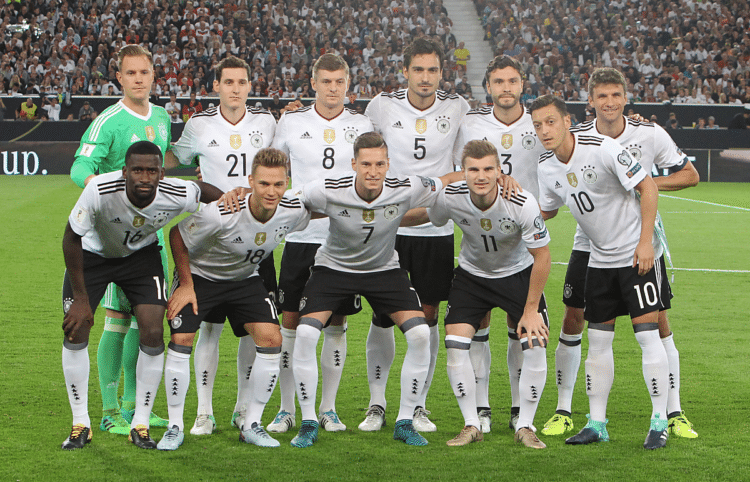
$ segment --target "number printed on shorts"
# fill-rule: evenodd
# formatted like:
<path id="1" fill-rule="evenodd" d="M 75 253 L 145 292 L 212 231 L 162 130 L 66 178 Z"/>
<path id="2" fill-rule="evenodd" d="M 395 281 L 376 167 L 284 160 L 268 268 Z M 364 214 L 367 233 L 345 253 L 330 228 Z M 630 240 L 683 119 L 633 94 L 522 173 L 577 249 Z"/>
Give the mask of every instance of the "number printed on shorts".
<path id="1" fill-rule="evenodd" d="M 649 281 L 643 285 L 643 290 L 641 290 L 641 286 L 637 285 L 633 287 L 635 289 L 638 299 L 639 304 L 641 309 L 645 309 L 644 302 L 644 298 L 647 306 L 655 306 L 659 300 L 658 299 L 657 291 L 656 287 L 653 282 Z"/>
<path id="2" fill-rule="evenodd" d="M 161 280 L 159 276 L 153 276 L 153 278 L 155 282 L 157 294 L 157 300 L 166 300 L 168 299 L 166 291 L 166 283 L 161 283 Z"/>

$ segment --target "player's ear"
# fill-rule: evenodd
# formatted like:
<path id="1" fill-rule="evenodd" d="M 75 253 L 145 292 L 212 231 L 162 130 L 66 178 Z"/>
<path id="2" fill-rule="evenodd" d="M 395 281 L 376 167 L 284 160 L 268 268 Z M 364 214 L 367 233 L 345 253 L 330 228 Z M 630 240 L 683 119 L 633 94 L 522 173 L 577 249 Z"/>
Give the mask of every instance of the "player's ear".
<path id="1" fill-rule="evenodd" d="M 253 186 L 253 177 L 251 173 L 247 178 L 248 180 L 248 184 L 249 186 Z"/>
<path id="2" fill-rule="evenodd" d="M 160 180 L 163 180 L 165 176 L 165 171 L 167 170 L 163 167 L 161 167 L 160 170 Z"/>
<path id="3" fill-rule="evenodd" d="M 352 158 L 352 168 L 355 172 L 356 170 L 356 158 Z"/>

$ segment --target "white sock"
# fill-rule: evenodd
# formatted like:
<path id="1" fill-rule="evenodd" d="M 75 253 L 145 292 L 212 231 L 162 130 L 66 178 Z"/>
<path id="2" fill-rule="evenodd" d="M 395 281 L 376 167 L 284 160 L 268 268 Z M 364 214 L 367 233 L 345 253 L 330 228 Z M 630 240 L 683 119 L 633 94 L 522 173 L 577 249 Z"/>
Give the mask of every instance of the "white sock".
<path id="1" fill-rule="evenodd" d="M 182 351 L 176 351 L 171 343 L 167 351 L 166 360 L 164 370 L 164 376 L 166 395 L 168 406 L 169 422 L 169 426 L 177 425 L 181 431 L 184 431 L 184 423 L 183 419 L 186 395 L 189 387 L 190 379 L 190 352 L 184 349 L 190 349 L 190 347 L 177 347 L 178 349 L 182 348 Z"/>
<path id="2" fill-rule="evenodd" d="M 614 331 L 607 331 L 588 328 L 588 335 L 589 345 L 587 358 L 585 362 L 586 390 L 590 404 L 590 418 L 594 421 L 605 422 L 608 397 L 614 380 L 614 363 L 612 345 L 614 337 Z"/>
<path id="3" fill-rule="evenodd" d="M 282 336 L 282 348 L 280 360 L 279 386 L 280 388 L 280 411 L 285 411 L 291 414 L 295 414 L 295 383 L 293 369 L 293 362 L 292 360 L 295 347 L 296 331 L 291 329 L 281 327 L 280 329 Z"/>
<path id="4" fill-rule="evenodd" d="M 369 406 L 376 405 L 386 408 L 386 401 L 385 394 L 387 382 L 392 363 L 395 357 L 395 339 L 393 327 L 385 328 L 378 327 L 371 323 L 366 343 L 366 350 L 367 370 L 370 393 L 370 399 Z"/>
<path id="5" fill-rule="evenodd" d="M 440 335 L 437 323 L 433 326 L 429 326 L 430 334 L 430 357 L 428 370 L 424 386 L 417 404 L 417 406 L 426 407 L 426 399 L 434 374 L 440 341 Z"/>
<path id="6" fill-rule="evenodd" d="M 237 356 L 237 371 L 238 389 L 236 402 L 234 412 L 239 412 L 247 408 L 247 401 L 250 397 L 252 388 L 250 382 L 253 365 L 256 355 L 256 346 L 250 334 L 245 336 L 240 337 Z"/>
<path id="7" fill-rule="evenodd" d="M 149 419 L 162 376 L 165 356 L 164 353 L 164 345 L 157 347 L 147 347 L 141 343 L 136 369 L 136 405 L 134 414 L 131 425 L 131 429 L 139 425 L 149 426 Z"/>
<path id="8" fill-rule="evenodd" d="M 581 357 L 581 346 L 582 334 L 572 335 L 565 334 L 561 331 L 558 345 L 555 354 L 556 381 L 558 390 L 558 399 L 557 410 L 561 411 L 571 412 L 573 393 L 580 365 Z"/>
<path id="9" fill-rule="evenodd" d="M 218 366 L 219 354 L 219 341 L 224 325 L 204 322 L 202 322 L 200 328 L 194 352 L 194 367 L 196 375 L 196 389 L 198 401 L 198 405 L 197 414 L 213 415 L 212 400 L 213 388 Z"/>
<path id="10" fill-rule="evenodd" d="M 488 327 L 477 331 L 472 339 L 469 353 L 474 373 L 476 384 L 476 399 L 477 407 L 490 407 L 489 398 L 489 386 L 491 367 L 491 353 L 488 338 L 490 329 Z"/>
<path id="11" fill-rule="evenodd" d="M 667 355 L 658 333 L 658 326 L 654 322 L 654 328 L 641 331 L 635 333 L 635 337 L 642 349 L 642 364 L 644 380 L 647 386 L 652 402 L 652 419 L 658 415 L 661 419 L 667 419 L 667 408 L 669 369 Z"/>
<path id="12" fill-rule="evenodd" d="M 508 333 L 507 362 L 509 377 L 511 392 L 511 407 L 520 407 L 519 382 L 523 360 L 523 356 L 521 344 L 513 328 L 508 328 Z"/>
<path id="13" fill-rule="evenodd" d="M 318 369 L 316 357 L 316 347 L 321 334 L 320 330 L 312 326 L 300 323 L 298 327 L 293 357 L 293 369 L 295 385 L 297 390 L 297 396 L 303 420 L 318 420 L 314 408 L 318 382 Z"/>
<path id="14" fill-rule="evenodd" d="M 523 362 L 521 374 L 519 381 L 519 389 L 521 397 L 520 404 L 519 419 L 516 426 L 519 428 L 525 427 L 532 428 L 534 418 L 546 381 L 547 370 L 546 353 L 547 349 L 537 346 L 523 350 Z"/>
<path id="15" fill-rule="evenodd" d="M 470 338 L 451 335 L 446 335 L 445 339 L 447 359 L 447 371 L 449 380 L 460 409 L 465 421 L 465 426 L 471 426 L 480 427 L 477 411 L 476 392 L 476 384 L 469 351 L 472 343 Z"/>
<path id="16" fill-rule="evenodd" d="M 679 353 L 674 343 L 673 334 L 671 334 L 667 337 L 661 339 L 663 345 L 665 349 L 667 356 L 669 368 L 669 383 L 667 409 L 668 414 L 682 412 L 680 400 L 680 362 Z"/>
<path id="17" fill-rule="evenodd" d="M 90 365 L 88 350 L 88 342 L 77 344 L 68 343 L 66 340 L 63 344 L 62 355 L 62 365 L 68 396 L 73 418 L 72 425 L 82 424 L 91 429 L 91 424 L 88 412 L 88 384 Z"/>
<path id="18" fill-rule="evenodd" d="M 254 367 L 250 377 L 249 385 L 253 388 L 248 398 L 242 403 L 247 406 L 247 410 L 244 421 L 244 428 L 249 428 L 254 422 L 260 425 L 264 409 L 272 394 L 278 379 L 279 371 L 280 352 L 274 353 L 263 353 L 263 351 L 273 351 L 273 349 L 267 349 L 259 348 L 255 358 Z"/>
<path id="19" fill-rule="evenodd" d="M 347 352 L 346 335 L 346 323 L 342 326 L 329 326 L 323 329 L 324 339 L 320 357 L 322 381 L 321 395 L 321 399 L 319 407 L 319 413 L 336 410 L 335 402 L 342 374 Z"/>
<path id="20" fill-rule="evenodd" d="M 420 324 L 409 329 L 404 333 L 407 343 L 407 349 L 401 372 L 401 395 L 399 411 L 397 421 L 405 419 L 412 420 L 429 367 L 430 347 L 430 330 L 426 324 Z"/>

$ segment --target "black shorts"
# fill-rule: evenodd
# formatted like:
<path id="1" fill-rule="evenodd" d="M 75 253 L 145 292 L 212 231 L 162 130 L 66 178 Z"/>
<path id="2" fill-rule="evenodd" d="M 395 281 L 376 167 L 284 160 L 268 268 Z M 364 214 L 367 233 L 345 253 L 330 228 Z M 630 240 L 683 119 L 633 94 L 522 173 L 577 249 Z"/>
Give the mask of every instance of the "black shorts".
<path id="1" fill-rule="evenodd" d="M 435 304 L 448 299 L 455 265 L 454 260 L 455 255 L 453 241 L 453 235 L 432 237 L 426 237 L 397 235 L 395 248 L 399 256 L 400 267 L 409 272 L 410 280 L 424 304 Z"/>
<path id="2" fill-rule="evenodd" d="M 643 276 L 638 276 L 638 267 L 608 268 L 588 268 L 586 283 L 586 305 L 584 313 L 584 318 L 591 323 L 598 323 L 605 322 L 619 316 L 629 315 L 633 318 L 656 311 L 662 311 L 670 308 L 671 290 L 668 285 L 662 257 L 656 260 L 654 268 Z"/>
<path id="3" fill-rule="evenodd" d="M 239 337 L 249 335 L 243 326 L 247 323 L 271 323 L 278 324 L 278 318 L 276 308 L 259 276 L 255 276 L 239 281 L 231 281 L 221 282 L 208 280 L 196 275 L 192 275 L 199 311 L 197 315 L 193 313 L 193 308 L 191 304 L 186 305 L 174 319 L 168 320 L 172 334 L 179 333 L 195 333 L 199 329 L 201 321 L 209 317 L 213 320 L 221 320 L 228 319 L 235 335 Z M 179 280 L 175 280 L 175 287 L 179 286 Z"/>
<path id="4" fill-rule="evenodd" d="M 586 275 L 590 256 L 590 252 L 574 250 L 571 253 L 566 273 L 563 294 L 563 302 L 566 306 L 583 309 L 585 306 L 584 297 L 585 293 Z"/>
<path id="5" fill-rule="evenodd" d="M 259 263 L 257 271 L 267 292 L 274 302 L 276 302 L 277 298 L 278 285 L 273 252 L 271 252 L 268 256 Z M 277 310 L 279 307 L 277 302 L 277 304 Z"/>
<path id="6" fill-rule="evenodd" d="M 283 311 L 290 312 L 300 311 L 299 307 L 305 286 L 310 276 L 319 244 L 287 242 L 283 250 L 278 289 L 278 304 Z M 346 302 L 341 304 L 338 310 L 334 310 L 335 314 L 344 316 L 353 315 L 361 311 L 361 301 L 358 294 L 353 294 Z"/>
<path id="7" fill-rule="evenodd" d="M 459 267 L 455 268 L 455 274 L 446 309 L 445 324 L 469 323 L 478 331 L 481 321 L 492 308 L 498 307 L 508 314 L 514 327 L 516 327 L 523 313 L 528 293 L 532 266 L 510 276 L 499 278 L 485 278 L 476 276 Z M 539 304 L 538 312 L 542 315 L 545 325 L 549 327 L 549 321 L 546 302 L 543 294 Z"/>
<path id="8" fill-rule="evenodd" d="M 377 315 L 389 314 L 401 311 L 423 311 L 418 295 L 411 285 L 406 271 L 398 268 L 385 271 L 362 273 L 353 273 L 334 270 L 326 267 L 318 266 L 313 268 L 313 272 L 306 286 L 301 299 L 299 309 L 301 316 L 311 313 L 330 311 L 336 312 L 345 303 L 350 299 L 351 295 L 358 293 L 365 297 Z"/>
<path id="9" fill-rule="evenodd" d="M 83 255 L 83 262 L 84 280 L 92 313 L 94 313 L 107 288 L 108 283 L 114 283 L 122 289 L 132 307 L 142 304 L 166 306 L 168 297 L 165 284 L 164 273 L 160 252 L 162 248 L 155 242 L 126 257 L 120 258 L 106 258 L 84 250 Z M 63 309 L 65 313 L 73 300 L 73 292 L 68 272 L 66 270 L 63 285 Z"/>

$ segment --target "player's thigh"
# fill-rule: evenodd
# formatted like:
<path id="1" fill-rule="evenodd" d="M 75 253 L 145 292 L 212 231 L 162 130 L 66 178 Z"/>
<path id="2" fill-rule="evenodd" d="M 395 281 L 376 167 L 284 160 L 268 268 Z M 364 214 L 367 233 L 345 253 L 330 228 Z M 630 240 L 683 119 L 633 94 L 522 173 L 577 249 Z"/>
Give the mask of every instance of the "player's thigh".
<path id="1" fill-rule="evenodd" d="M 272 346 L 280 346 L 281 340 L 279 328 L 278 313 L 275 304 L 268 294 L 263 283 L 257 275 L 232 285 L 232 289 L 228 290 L 227 317 L 235 336 L 240 337 L 252 335 L 256 345 L 265 347 Z M 270 325 L 263 329 L 256 330 L 260 338 L 255 337 L 252 332 L 245 329 L 249 325 Z"/>
<path id="2" fill-rule="evenodd" d="M 266 290 L 271 298 L 275 303 L 278 298 L 277 294 L 278 290 L 278 284 L 276 274 L 275 263 L 273 255 L 273 251 L 268 256 L 261 261 L 258 266 L 258 274 L 260 277 Z M 277 309 L 281 308 L 277 304 Z"/>
<path id="3" fill-rule="evenodd" d="M 447 333 L 449 325 L 468 324 L 472 326 L 475 331 L 479 329 L 481 322 L 486 315 L 494 306 L 487 288 L 487 280 L 474 276 L 459 267 L 455 269 L 455 275 L 449 295 L 445 313 L 444 321 Z"/>
<path id="4" fill-rule="evenodd" d="M 222 324 L 226 317 L 226 292 L 224 284 L 215 282 L 196 275 L 192 275 L 193 286 L 198 306 L 198 314 L 194 313 L 192 304 L 185 305 L 175 317 L 167 320 L 172 335 L 195 334 L 200 327 L 202 321 Z M 180 279 L 176 278 L 173 285 L 173 290 L 179 287 Z"/>
<path id="5" fill-rule="evenodd" d="M 584 311 L 584 319 L 591 323 L 603 323 L 612 319 L 629 314 L 628 306 L 623 296 L 619 270 L 625 268 L 596 268 L 591 267 L 587 270 L 585 294 L 586 305 Z"/>
<path id="6" fill-rule="evenodd" d="M 565 306 L 582 309 L 585 307 L 584 299 L 585 295 L 586 276 L 590 254 L 589 252 L 573 250 L 571 253 L 568 264 L 565 277 L 563 293 L 563 302 Z"/>
<path id="7" fill-rule="evenodd" d="M 366 283 L 362 283 L 361 273 L 351 273 L 334 270 L 326 267 L 315 266 L 305 287 L 299 305 L 300 317 L 308 314 L 331 311 L 338 314 L 342 311 L 346 311 L 345 306 L 352 302 L 360 287 L 366 287 Z"/>
<path id="8" fill-rule="evenodd" d="M 87 295 L 89 299 L 89 304 L 92 314 L 95 313 L 97 306 L 102 298 L 112 277 L 111 268 L 108 264 L 106 259 L 100 257 L 89 253 L 84 252 L 84 281 Z M 74 300 L 72 285 L 68 271 L 66 270 L 64 275 L 62 293 L 62 302 L 63 312 L 67 313 Z"/>
<path id="9" fill-rule="evenodd" d="M 405 270 L 398 268 L 392 270 L 363 274 L 358 276 L 358 290 L 368 301 L 376 314 L 380 316 L 400 312 L 416 312 L 419 316 L 424 317 L 421 303 L 416 291 L 412 286 L 408 275 Z M 402 320 L 393 319 L 399 325 Z"/>
<path id="10" fill-rule="evenodd" d="M 435 305 L 442 301 L 447 300 L 453 278 L 454 258 L 453 236 L 422 237 L 398 235 L 396 243 L 396 248 L 398 252 L 401 267 L 408 270 L 412 285 L 416 290 L 423 304 Z"/>
<path id="11" fill-rule="evenodd" d="M 659 311 L 663 309 L 660 269 L 655 265 L 654 269 L 643 275 L 638 274 L 637 268 L 628 267 L 619 269 L 622 295 L 631 318 L 637 318 L 646 314 Z M 655 264 L 659 264 L 658 258 Z M 654 322 L 658 321 L 655 316 Z"/>

